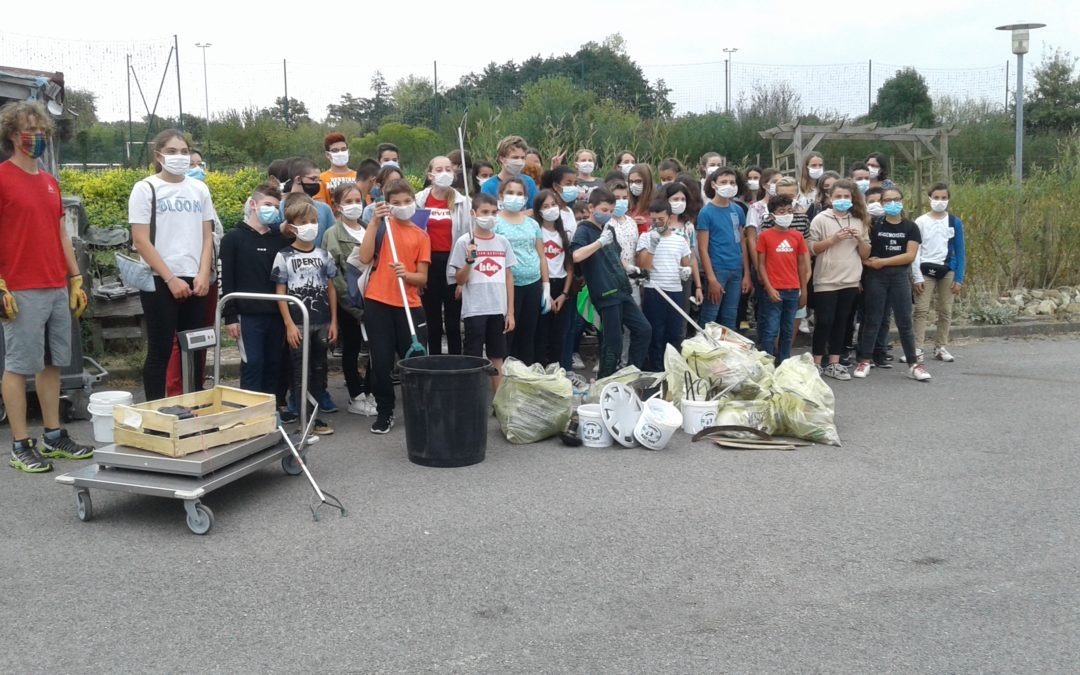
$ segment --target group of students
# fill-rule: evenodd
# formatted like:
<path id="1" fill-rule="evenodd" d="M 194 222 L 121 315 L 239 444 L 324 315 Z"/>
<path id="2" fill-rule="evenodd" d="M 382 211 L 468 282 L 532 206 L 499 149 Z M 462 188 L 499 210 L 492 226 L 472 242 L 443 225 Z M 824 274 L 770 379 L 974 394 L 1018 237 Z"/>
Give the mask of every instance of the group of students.
<path id="1" fill-rule="evenodd" d="M 800 325 L 813 325 L 811 354 L 824 375 L 844 381 L 892 365 L 887 342 L 891 316 L 895 320 L 910 378 L 929 380 L 921 348 L 931 300 L 938 303 L 934 358 L 953 361 L 947 347 L 952 300 L 964 281 L 964 241 L 961 221 L 948 211 L 949 188 L 938 183 L 929 190 L 931 211 L 912 222 L 904 210 L 904 195 L 889 178 L 887 157 L 875 153 L 843 175 L 825 169 L 821 155 L 809 152 L 794 178 L 754 166 L 741 170 L 725 165 L 719 153 L 705 153 L 694 176 L 672 158 L 653 168 L 626 151 L 616 155 L 612 170 L 601 177 L 597 154 L 587 149 L 543 163 L 541 154 L 516 135 L 501 139 L 492 164 L 455 151 L 428 161 L 419 193 L 405 177 L 398 148 L 386 142 L 353 170 L 346 138 L 334 132 L 324 139 L 328 171 L 303 158 L 275 161 L 245 204 L 244 221 L 223 237 L 215 254 L 213 204 L 198 176 L 189 175 L 191 150 L 179 131 L 165 131 L 153 143 L 159 172 L 133 189 L 130 207 L 134 243 L 155 272 L 157 289 L 142 296 L 148 320 L 148 354 L 143 376 L 148 399 L 164 395 L 164 373 L 175 331 L 204 326 L 215 256 L 220 259 L 221 293 L 240 291 L 294 295 L 306 305 L 310 329 L 303 335 L 297 306 L 244 300 L 225 308 L 226 329 L 242 346 L 241 387 L 278 394 L 285 419 L 294 416 L 299 398 L 301 346 L 309 348 L 309 389 L 323 412 L 337 409 L 326 390 L 328 344 L 339 342 L 350 412 L 376 417 L 370 431 L 385 434 L 393 426 L 395 363 L 411 347 L 414 330 L 429 352 L 487 356 L 497 368 L 508 355 L 527 363 L 558 363 L 582 386 L 580 344 L 584 332 L 598 329 L 601 344 L 595 374 L 603 378 L 625 365 L 661 371 L 666 344 L 679 348 L 688 328 L 683 311 L 736 330 L 751 307 L 760 348 L 781 361 L 789 356 Z M 332 433 L 331 426 L 319 418 L 315 432 Z"/>

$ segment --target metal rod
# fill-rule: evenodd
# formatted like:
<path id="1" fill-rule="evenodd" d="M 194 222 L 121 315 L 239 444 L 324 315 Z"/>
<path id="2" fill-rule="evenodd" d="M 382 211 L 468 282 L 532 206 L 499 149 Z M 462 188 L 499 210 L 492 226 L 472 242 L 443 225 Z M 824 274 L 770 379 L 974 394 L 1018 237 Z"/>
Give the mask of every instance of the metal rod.
<path id="1" fill-rule="evenodd" d="M 195 45 L 202 50 L 204 78 L 204 91 L 206 115 L 206 153 L 204 157 L 204 163 L 211 152 L 210 110 L 209 107 L 207 69 L 206 52 L 207 48 L 211 47 L 212 43 L 199 43 Z"/>
<path id="2" fill-rule="evenodd" d="M 284 96 L 284 118 L 286 127 L 289 127 L 289 96 L 288 91 L 287 68 L 287 60 L 283 59 Z"/>
<path id="3" fill-rule="evenodd" d="M 174 33 L 174 48 L 176 55 L 176 60 L 175 64 L 177 80 L 178 106 L 179 112 L 179 127 L 182 131 L 184 129 L 183 116 L 182 97 L 180 71 L 178 40 L 178 36 Z"/>
<path id="4" fill-rule="evenodd" d="M 868 62 L 868 103 L 867 114 L 871 114 L 870 113 L 872 109 L 873 93 L 872 66 L 872 58 Z"/>
<path id="5" fill-rule="evenodd" d="M 131 87 L 131 55 L 127 53 L 126 58 L 127 93 L 128 105 L 128 142 L 127 163 L 130 167 L 130 145 L 133 139 L 133 113 Z"/>
<path id="6" fill-rule="evenodd" d="M 1015 150 L 1016 155 L 1014 173 L 1017 186 L 1021 186 L 1023 181 L 1023 136 L 1024 114 L 1024 73 L 1023 69 L 1024 55 L 1019 52 L 1017 59 L 1016 93 Z"/>

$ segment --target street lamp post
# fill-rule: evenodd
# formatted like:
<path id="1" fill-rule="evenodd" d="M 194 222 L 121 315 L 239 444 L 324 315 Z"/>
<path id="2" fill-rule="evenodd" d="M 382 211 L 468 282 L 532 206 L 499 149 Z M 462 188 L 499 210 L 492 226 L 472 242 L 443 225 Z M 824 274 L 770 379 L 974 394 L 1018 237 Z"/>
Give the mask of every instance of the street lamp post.
<path id="1" fill-rule="evenodd" d="M 725 112 L 730 114 L 730 97 L 731 61 L 733 58 L 733 54 L 738 51 L 738 48 L 724 48 L 722 51 L 727 55 L 725 58 Z"/>
<path id="2" fill-rule="evenodd" d="M 194 45 L 202 50 L 203 59 L 204 81 L 204 90 L 206 114 L 206 153 L 203 160 L 209 165 L 209 161 L 211 145 L 210 118 L 210 114 L 208 92 L 207 67 L 206 56 L 206 51 L 213 43 L 198 43 Z"/>
<path id="3" fill-rule="evenodd" d="M 1018 23 L 996 27 L 997 30 L 1011 31 L 1012 37 L 1012 51 L 1017 57 L 1017 69 L 1015 103 L 1015 157 L 1014 176 L 1018 187 L 1023 184 L 1023 158 L 1024 70 L 1023 62 L 1024 56 L 1029 50 L 1029 31 L 1046 26 L 1042 23 Z"/>

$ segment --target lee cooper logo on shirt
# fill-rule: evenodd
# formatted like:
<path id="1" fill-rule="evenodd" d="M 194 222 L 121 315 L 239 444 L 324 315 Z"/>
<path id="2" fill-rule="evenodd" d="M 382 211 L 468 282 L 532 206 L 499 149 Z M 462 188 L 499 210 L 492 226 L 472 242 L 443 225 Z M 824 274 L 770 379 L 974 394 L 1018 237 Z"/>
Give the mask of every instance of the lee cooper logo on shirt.
<path id="1" fill-rule="evenodd" d="M 563 253 L 563 248 L 555 241 L 549 240 L 544 242 L 544 256 L 550 260 L 554 260 Z"/>
<path id="2" fill-rule="evenodd" d="M 499 262 L 491 257 L 485 257 L 480 260 L 479 256 L 484 255 L 482 252 L 478 254 L 478 260 L 474 268 L 477 271 L 491 278 L 503 271 L 503 265 Z M 501 253 L 497 254 L 502 257 Z"/>

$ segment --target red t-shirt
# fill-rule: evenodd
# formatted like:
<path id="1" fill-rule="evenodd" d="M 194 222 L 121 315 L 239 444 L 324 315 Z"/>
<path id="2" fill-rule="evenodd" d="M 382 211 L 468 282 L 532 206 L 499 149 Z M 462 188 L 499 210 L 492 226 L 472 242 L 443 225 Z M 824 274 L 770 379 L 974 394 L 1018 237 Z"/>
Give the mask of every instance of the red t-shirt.
<path id="1" fill-rule="evenodd" d="M 809 254 L 807 245 L 802 234 L 796 230 L 773 227 L 762 231 L 758 236 L 757 251 L 765 256 L 765 269 L 770 283 L 774 289 L 781 290 L 799 289 L 801 285 L 798 270 L 798 259 L 800 255 Z"/>
<path id="2" fill-rule="evenodd" d="M 448 200 L 437 199 L 433 194 L 429 194 L 426 200 L 425 208 L 429 209 L 431 213 L 427 225 L 427 230 L 431 244 L 431 250 L 435 252 L 450 252 L 453 246 L 452 221 Z"/>
<path id="3" fill-rule="evenodd" d="M 61 220 L 64 214 L 59 187 L 55 177 L 43 171 L 33 174 L 28 173 L 9 161 L 0 164 L 0 275 L 7 283 L 9 290 L 62 288 L 67 286 L 68 267 L 61 241 Z"/>

